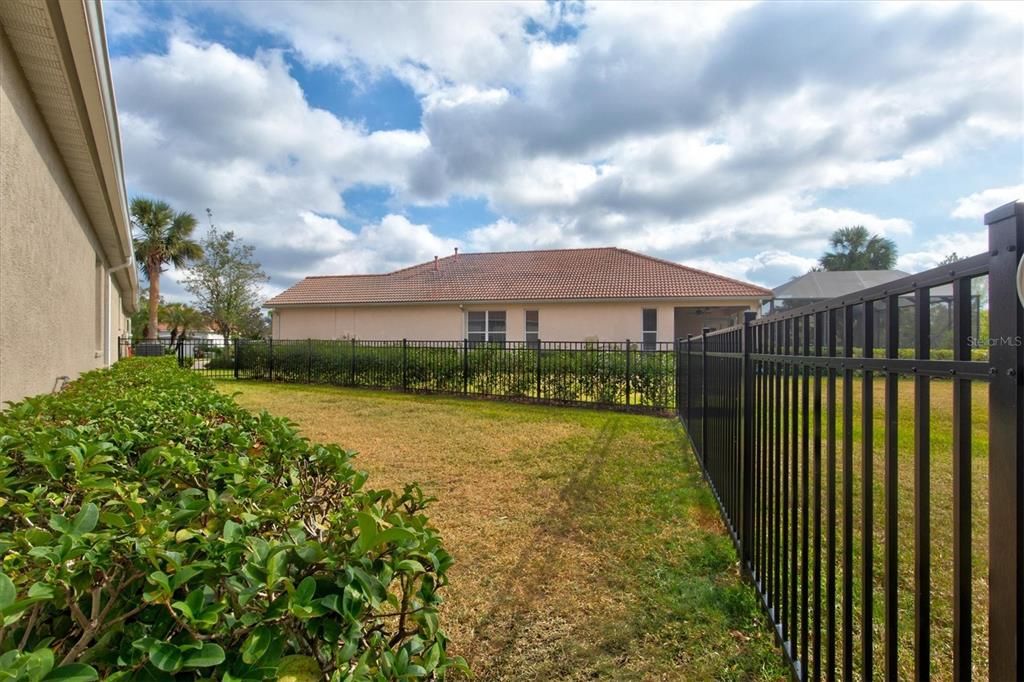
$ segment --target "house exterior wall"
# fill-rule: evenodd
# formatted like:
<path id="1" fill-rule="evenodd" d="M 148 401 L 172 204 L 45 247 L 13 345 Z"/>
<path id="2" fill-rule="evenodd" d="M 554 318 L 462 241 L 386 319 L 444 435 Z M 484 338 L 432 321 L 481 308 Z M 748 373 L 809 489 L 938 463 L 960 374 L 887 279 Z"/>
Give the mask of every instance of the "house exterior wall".
<path id="1" fill-rule="evenodd" d="M 758 300 L 726 301 L 711 299 L 684 299 L 679 301 L 633 302 L 496 303 L 481 305 L 432 304 L 428 305 L 283 307 L 274 309 L 272 331 L 274 339 L 328 339 L 355 338 L 363 340 L 458 340 L 466 337 L 466 311 L 506 311 L 507 341 L 525 341 L 525 311 L 535 309 L 539 314 L 539 338 L 550 341 L 571 341 L 590 340 L 607 341 L 642 340 L 642 309 L 655 307 L 658 312 L 657 341 L 670 342 L 675 338 L 676 307 L 705 308 L 712 306 L 726 306 L 757 310 Z"/>
<path id="2" fill-rule="evenodd" d="M 7 37 L 0 30 L 0 403 L 51 390 L 58 376 L 76 377 L 79 373 L 103 366 L 111 356 L 116 359 L 116 343 L 108 340 L 127 327 L 119 291 L 113 286 L 85 211 L 32 96 Z"/>

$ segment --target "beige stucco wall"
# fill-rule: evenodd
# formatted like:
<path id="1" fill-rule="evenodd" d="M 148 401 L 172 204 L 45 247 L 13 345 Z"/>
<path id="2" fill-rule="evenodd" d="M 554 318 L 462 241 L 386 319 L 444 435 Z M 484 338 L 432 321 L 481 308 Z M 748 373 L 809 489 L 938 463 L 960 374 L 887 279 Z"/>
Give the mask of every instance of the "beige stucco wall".
<path id="1" fill-rule="evenodd" d="M 537 310 L 539 314 L 540 339 L 551 341 L 574 341 L 590 339 L 605 341 L 642 340 L 642 309 L 655 307 L 658 311 L 658 341 L 672 341 L 675 333 L 676 308 L 720 306 L 757 310 L 758 301 L 688 300 L 677 301 L 635 302 L 563 303 L 456 305 L 279 308 L 274 311 L 272 332 L 275 339 L 325 339 L 356 338 L 364 340 L 458 340 L 466 336 L 465 312 L 475 310 L 502 310 L 506 312 L 507 340 L 525 341 L 525 311 Z"/>
<path id="2" fill-rule="evenodd" d="M 463 314 L 456 305 L 443 306 L 430 306 L 331 307 L 293 308 L 274 312 L 272 333 L 275 339 L 329 339 L 356 338 L 366 340 L 392 340 L 405 338 L 419 340 L 450 340 L 463 338 Z"/>
<path id="3" fill-rule="evenodd" d="M 57 376 L 71 376 L 104 365 L 110 350 L 103 346 L 108 322 L 111 330 L 125 328 L 119 294 L 104 269 L 97 271 L 97 247 L 82 204 L 34 102 L 6 36 L 0 30 L 0 402 L 52 390 Z M 114 302 L 108 315 L 103 309 L 108 301 Z"/>

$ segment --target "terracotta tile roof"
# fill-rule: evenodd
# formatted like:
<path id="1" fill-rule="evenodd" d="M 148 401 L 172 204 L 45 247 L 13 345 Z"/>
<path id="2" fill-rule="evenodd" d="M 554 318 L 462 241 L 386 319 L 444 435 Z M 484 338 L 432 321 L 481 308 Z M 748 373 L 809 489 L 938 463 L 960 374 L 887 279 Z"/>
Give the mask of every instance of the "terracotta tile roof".
<path id="1" fill-rule="evenodd" d="M 308 277 L 266 302 L 267 307 L 299 305 L 568 300 L 593 299 L 643 299 L 709 297 L 768 298 L 772 292 L 757 286 L 627 250 L 609 247 L 599 248 L 460 254 L 439 259 L 436 268 L 433 261 L 385 274 Z"/>

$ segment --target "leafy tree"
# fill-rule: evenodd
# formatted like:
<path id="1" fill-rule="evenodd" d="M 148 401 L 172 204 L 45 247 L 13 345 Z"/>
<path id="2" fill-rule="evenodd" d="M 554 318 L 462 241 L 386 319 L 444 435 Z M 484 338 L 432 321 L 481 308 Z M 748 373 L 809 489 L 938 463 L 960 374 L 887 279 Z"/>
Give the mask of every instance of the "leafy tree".
<path id="1" fill-rule="evenodd" d="M 186 304 L 180 303 L 173 303 L 162 306 L 161 317 L 166 320 L 170 334 L 169 347 L 180 346 L 187 337 L 189 332 L 197 330 L 205 325 L 206 321 L 201 312 Z"/>
<path id="2" fill-rule="evenodd" d="M 824 270 L 831 271 L 864 270 L 888 270 L 895 266 L 897 251 L 894 241 L 877 235 L 871 235 L 863 225 L 839 228 L 830 237 L 831 251 L 827 251 L 819 261 Z"/>
<path id="3" fill-rule="evenodd" d="M 189 271 L 183 285 L 193 296 L 199 309 L 226 339 L 237 334 L 248 336 L 255 330 L 261 330 L 263 317 L 261 311 L 262 293 L 260 285 L 270 280 L 254 257 L 254 247 L 243 243 L 232 231 L 221 232 L 212 227 L 203 243 L 204 254 Z"/>
<path id="4" fill-rule="evenodd" d="M 149 283 L 148 320 L 145 337 L 150 340 L 158 339 L 158 322 L 160 295 L 160 276 L 168 263 L 179 269 L 202 256 L 202 247 L 191 238 L 197 224 L 195 217 L 186 212 L 175 212 L 167 202 L 143 197 L 136 197 L 132 200 L 130 209 L 132 222 L 135 257 L 141 268 L 143 275 Z"/>
<path id="5" fill-rule="evenodd" d="M 963 259 L 954 251 L 949 254 L 942 259 L 938 264 L 939 266 L 952 264 L 957 262 Z"/>

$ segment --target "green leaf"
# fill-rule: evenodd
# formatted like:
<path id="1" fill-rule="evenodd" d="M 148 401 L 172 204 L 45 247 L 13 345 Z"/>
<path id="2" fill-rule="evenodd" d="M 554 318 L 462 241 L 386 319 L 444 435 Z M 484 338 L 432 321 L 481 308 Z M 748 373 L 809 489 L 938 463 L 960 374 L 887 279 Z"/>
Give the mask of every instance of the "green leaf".
<path id="1" fill-rule="evenodd" d="M 239 524 L 231 520 L 227 520 L 224 525 L 223 534 L 224 539 L 228 542 L 239 542 L 244 536 L 243 527 Z"/>
<path id="2" fill-rule="evenodd" d="M 72 521 L 70 534 L 77 536 L 90 532 L 96 527 L 99 517 L 99 512 L 98 508 L 95 504 L 90 502 L 84 505 Z"/>
<path id="3" fill-rule="evenodd" d="M 425 572 L 425 567 L 418 561 L 410 559 L 399 561 L 396 567 L 396 571 L 420 573 Z"/>
<path id="4" fill-rule="evenodd" d="M 172 644 L 165 642 L 156 642 L 149 650 L 150 659 L 156 668 L 162 671 L 172 673 L 176 672 L 182 668 L 184 661 L 184 657 L 178 647 Z"/>
<path id="5" fill-rule="evenodd" d="M 357 515 L 357 521 L 360 532 L 357 544 L 357 550 L 361 553 L 368 551 L 373 545 L 377 535 L 377 527 L 375 519 L 368 513 L 360 511 Z"/>
<path id="6" fill-rule="evenodd" d="M 392 527 L 379 534 L 375 539 L 372 546 L 377 546 L 383 544 L 407 542 L 416 538 L 415 534 L 403 528 L 396 527 Z"/>
<path id="7" fill-rule="evenodd" d="M 190 615 L 197 617 L 201 614 L 205 600 L 205 594 L 204 589 L 200 588 L 192 591 L 187 596 L 185 601 L 189 608 Z"/>
<path id="8" fill-rule="evenodd" d="M 292 598 L 292 602 L 297 604 L 308 605 L 311 603 L 316 591 L 316 581 L 312 576 L 308 576 L 301 581 Z"/>
<path id="9" fill-rule="evenodd" d="M 48 524 L 50 528 L 60 533 L 67 533 L 71 532 L 71 523 L 65 518 L 59 515 L 51 514 Z"/>
<path id="10" fill-rule="evenodd" d="M 123 515 L 108 511 L 100 512 L 100 520 L 106 525 L 113 528 L 124 528 L 128 523 Z"/>
<path id="11" fill-rule="evenodd" d="M 43 678 L 45 680 L 61 680 L 65 682 L 92 682 L 99 679 L 99 675 L 95 669 L 88 665 L 77 663 L 64 665 L 54 670 Z"/>
<path id="12" fill-rule="evenodd" d="M 200 650 L 191 652 L 185 657 L 184 664 L 184 668 L 196 668 L 216 666 L 224 662 L 225 658 L 225 652 L 219 645 L 211 643 L 205 643 Z"/>
<path id="13" fill-rule="evenodd" d="M 42 600 L 52 599 L 55 595 L 55 590 L 53 586 L 43 583 L 35 583 L 29 588 L 28 595 L 29 599 Z"/>
<path id="14" fill-rule="evenodd" d="M 242 646 L 242 655 L 243 661 L 247 664 L 252 664 L 260 660 L 267 651 L 274 637 L 274 632 L 269 626 L 261 625 L 252 631 Z"/>
<path id="15" fill-rule="evenodd" d="M 52 670 L 54 663 L 54 652 L 48 648 L 44 647 L 31 652 L 28 657 L 24 665 L 23 669 L 29 681 L 34 682 L 41 680 Z"/>
<path id="16" fill-rule="evenodd" d="M 199 569 L 192 566 L 181 566 L 170 578 L 170 589 L 175 590 L 201 572 Z"/>
<path id="17" fill-rule="evenodd" d="M 16 599 L 16 589 L 12 580 L 4 573 L 0 572 L 0 610 L 5 609 L 13 604 Z"/>

